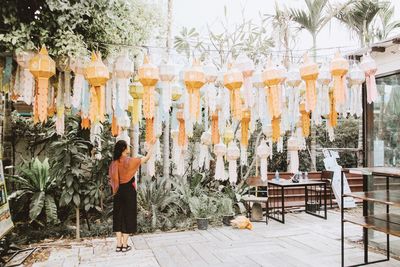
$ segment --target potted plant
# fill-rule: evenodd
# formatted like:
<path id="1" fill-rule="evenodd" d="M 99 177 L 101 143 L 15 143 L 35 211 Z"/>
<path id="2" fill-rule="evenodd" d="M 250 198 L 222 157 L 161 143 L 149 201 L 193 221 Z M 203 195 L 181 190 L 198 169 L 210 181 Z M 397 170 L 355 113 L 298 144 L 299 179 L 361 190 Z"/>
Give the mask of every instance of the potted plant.
<path id="1" fill-rule="evenodd" d="M 229 226 L 231 225 L 230 221 L 234 218 L 233 205 L 233 203 L 231 199 L 229 198 L 222 198 L 222 199 L 219 206 L 219 212 L 222 216 L 222 221 L 224 225 Z"/>
<path id="2" fill-rule="evenodd" d="M 191 213 L 193 214 L 197 221 L 197 225 L 199 230 L 207 230 L 209 220 L 212 214 L 215 214 L 216 210 L 216 206 L 215 202 L 213 198 L 206 195 L 203 195 L 199 197 L 191 197 L 189 200 L 189 205 Z"/>

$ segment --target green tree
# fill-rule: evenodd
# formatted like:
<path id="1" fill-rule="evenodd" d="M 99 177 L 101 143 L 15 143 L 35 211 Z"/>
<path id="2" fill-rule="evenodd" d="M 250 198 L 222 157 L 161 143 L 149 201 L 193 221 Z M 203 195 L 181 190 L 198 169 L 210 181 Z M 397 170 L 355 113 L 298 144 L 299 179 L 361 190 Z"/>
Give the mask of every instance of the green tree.
<path id="1" fill-rule="evenodd" d="M 387 39 L 392 32 L 400 28 L 400 20 L 394 20 L 394 11 L 395 11 L 394 7 L 388 3 L 379 11 L 378 15 L 378 19 L 380 23 L 374 34 L 378 40 L 383 40 Z"/>

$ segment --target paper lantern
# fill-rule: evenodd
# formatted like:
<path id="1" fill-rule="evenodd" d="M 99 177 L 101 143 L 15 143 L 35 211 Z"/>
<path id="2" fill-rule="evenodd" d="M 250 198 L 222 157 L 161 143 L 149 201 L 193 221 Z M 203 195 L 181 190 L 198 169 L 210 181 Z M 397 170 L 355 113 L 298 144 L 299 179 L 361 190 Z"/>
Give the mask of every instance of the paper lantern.
<path id="1" fill-rule="evenodd" d="M 144 88 L 143 103 L 143 114 L 146 119 L 150 119 L 154 118 L 155 108 L 155 86 L 159 79 L 159 72 L 158 68 L 151 63 L 149 57 L 146 55 L 144 58 L 144 62 L 142 66 L 139 67 L 138 72 L 139 81 L 140 81 Z"/>
<path id="2" fill-rule="evenodd" d="M 210 164 L 211 155 L 210 155 L 208 147 L 211 145 L 212 145 L 212 138 L 211 131 L 209 130 L 203 132 L 200 139 L 201 139 L 199 157 L 199 168 L 202 168 L 204 165 L 204 169 L 209 170 Z"/>
<path id="3" fill-rule="evenodd" d="M 223 136 L 224 143 L 227 145 L 234 139 L 234 133 L 232 129 L 231 125 L 228 125 L 225 129 Z"/>
<path id="4" fill-rule="evenodd" d="M 377 71 L 377 68 L 375 60 L 369 54 L 362 56 L 362 60 L 360 64 L 360 68 L 365 72 L 366 83 L 367 95 L 367 100 L 368 104 L 370 104 L 376 100 L 378 96 L 378 93 L 376 85 L 375 75 Z"/>
<path id="5" fill-rule="evenodd" d="M 280 137 L 281 132 L 280 130 L 281 118 L 277 118 L 275 116 L 272 120 L 272 141 L 277 143 Z"/>
<path id="6" fill-rule="evenodd" d="M 182 96 L 183 92 L 181 87 L 178 83 L 174 83 L 174 85 L 172 87 L 171 97 L 173 101 L 178 101 Z"/>
<path id="7" fill-rule="evenodd" d="M 195 59 L 191 67 L 184 72 L 184 82 L 188 92 L 189 96 L 189 103 L 191 118 L 195 120 L 199 119 L 200 113 L 200 89 L 205 83 L 205 74 L 201 66 L 199 61 Z"/>
<path id="8" fill-rule="evenodd" d="M 345 76 L 347 73 L 349 68 L 349 64 L 347 60 L 342 57 L 338 51 L 335 55 L 335 57 L 331 62 L 331 73 L 333 77 L 334 83 L 334 91 L 337 104 L 341 105 L 345 103 L 346 99 L 345 90 Z"/>
<path id="9" fill-rule="evenodd" d="M 240 88 L 242 87 L 243 81 L 243 75 L 241 71 L 231 66 L 228 66 L 228 70 L 224 75 L 224 85 L 230 92 L 230 104 L 232 117 L 237 120 L 241 120 L 241 114 L 242 110 L 241 109 Z"/>
<path id="10" fill-rule="evenodd" d="M 308 137 L 310 133 L 310 112 L 307 111 L 305 105 L 305 103 L 301 103 L 303 104 L 300 104 L 300 110 L 301 116 L 302 128 L 303 132 L 302 132 L 304 137 Z"/>
<path id="11" fill-rule="evenodd" d="M 336 102 L 335 95 L 333 90 L 332 88 L 329 92 L 330 102 L 330 106 L 329 123 L 328 121 L 329 125 L 333 128 L 336 127 L 337 123 L 337 119 Z"/>
<path id="12" fill-rule="evenodd" d="M 265 182 L 266 181 L 268 180 L 268 175 L 267 177 L 268 171 L 268 163 L 269 149 L 267 145 L 265 140 L 262 140 L 257 148 L 256 153 L 259 158 L 260 162 L 260 168 L 261 180 Z"/>
<path id="13" fill-rule="evenodd" d="M 49 82 L 49 78 L 55 75 L 56 70 L 55 67 L 55 62 L 48 56 L 48 52 L 45 46 L 43 45 L 39 53 L 34 56 L 29 62 L 29 69 L 32 74 L 35 78 L 37 82 L 37 88 L 35 98 L 36 103 L 34 111 L 36 111 L 40 122 L 47 122 L 47 101 Z"/>
<path id="14" fill-rule="evenodd" d="M 120 130 L 121 130 L 119 125 L 118 124 L 117 119 L 114 115 L 112 118 L 112 122 L 111 129 L 112 136 L 116 137 L 117 136 L 120 134 Z"/>
<path id="15" fill-rule="evenodd" d="M 349 79 L 350 93 L 350 114 L 358 116 L 358 117 L 362 115 L 363 108 L 362 107 L 362 84 L 364 83 L 365 79 L 365 74 L 356 63 L 354 63 L 351 68 L 348 75 Z"/>
<path id="16" fill-rule="evenodd" d="M 251 76 L 252 76 L 255 69 L 255 67 L 253 61 L 246 55 L 242 53 L 236 58 L 235 63 L 235 67 L 242 72 L 243 76 L 243 86 L 242 90 L 244 98 L 245 106 L 246 107 L 252 107 L 254 106 L 254 102 L 253 89 Z"/>
<path id="17" fill-rule="evenodd" d="M 225 156 L 226 152 L 226 148 L 225 144 L 221 143 L 219 143 L 214 146 L 214 152 L 216 156 L 215 178 L 215 180 L 223 181 L 227 180 L 227 178 L 225 174 L 224 160 L 223 157 Z"/>
<path id="18" fill-rule="evenodd" d="M 211 124 L 212 140 L 212 144 L 216 145 L 217 144 L 220 142 L 219 125 L 218 116 L 218 111 L 216 111 L 212 114 L 211 119 Z"/>
<path id="19" fill-rule="evenodd" d="M 319 86 L 317 96 L 317 107 L 321 116 L 325 116 L 330 113 L 330 105 L 326 104 L 329 103 L 329 86 L 331 82 L 332 78 L 331 73 L 329 67 L 327 63 L 324 63 L 321 67 L 318 77 L 318 82 Z"/>
<path id="20" fill-rule="evenodd" d="M 281 84 L 284 79 L 285 75 L 280 68 L 272 64 L 271 57 L 268 60 L 267 66 L 263 73 L 263 80 L 266 87 L 266 94 L 268 98 L 269 109 L 270 113 L 273 118 L 278 118 L 281 114 Z"/>
<path id="21" fill-rule="evenodd" d="M 178 144 L 180 147 L 184 147 L 186 144 L 186 135 L 185 124 L 185 120 L 184 113 L 182 107 L 177 113 L 177 119 L 179 123 L 179 129 Z"/>
<path id="22" fill-rule="evenodd" d="M 56 127 L 56 131 L 58 135 L 63 135 L 65 126 L 64 123 L 64 113 L 65 109 L 64 102 L 64 96 L 62 88 L 62 77 L 60 73 L 59 72 L 57 87 L 56 107 L 57 108 Z"/>
<path id="23" fill-rule="evenodd" d="M 91 122 L 98 121 L 103 122 L 104 118 L 105 104 L 103 96 L 104 92 L 103 88 L 109 78 L 109 72 L 107 68 L 104 64 L 101 59 L 101 54 L 93 52 L 92 54 L 91 61 L 86 67 L 84 71 L 85 73 L 85 77 L 88 81 L 91 86 L 90 93 L 91 91 L 90 106 Z"/>
<path id="24" fill-rule="evenodd" d="M 29 69 L 29 63 L 35 54 L 31 51 L 22 51 L 16 54 L 16 60 L 18 64 L 18 69 L 16 75 L 16 83 L 14 87 L 12 99 L 17 100 L 21 95 L 23 101 L 28 105 L 32 104 L 34 89 L 34 78 L 32 74 Z"/>
<path id="25" fill-rule="evenodd" d="M 134 66 L 133 61 L 129 57 L 127 53 L 118 56 L 115 62 L 114 67 L 114 72 L 116 79 L 116 89 L 118 92 L 117 94 L 118 98 L 118 102 L 120 106 L 121 110 L 128 110 L 129 101 L 129 94 L 130 86 L 129 88 L 130 79 L 133 74 Z"/>
<path id="26" fill-rule="evenodd" d="M 308 54 L 307 53 L 304 57 L 304 61 L 300 68 L 300 73 L 303 80 L 305 81 L 306 85 L 306 110 L 309 111 L 314 111 L 316 104 L 316 100 L 317 96 L 316 91 L 316 81 L 318 77 L 319 71 L 318 65 L 310 60 L 308 56 Z"/>
<path id="27" fill-rule="evenodd" d="M 135 77 L 134 81 L 130 86 L 130 94 L 133 100 L 133 104 L 131 108 L 131 112 L 132 122 L 135 125 L 139 123 L 141 116 L 142 105 L 142 101 L 144 94 L 144 88 L 140 82 L 139 81 L 137 77 Z"/>
<path id="28" fill-rule="evenodd" d="M 236 184 L 237 180 L 237 160 L 240 156 L 240 151 L 237 145 L 236 146 L 236 142 L 231 142 L 228 146 L 226 153 L 226 157 L 229 165 L 228 170 L 229 176 L 229 180 L 232 185 Z"/>
<path id="29" fill-rule="evenodd" d="M 216 82 L 218 77 L 218 70 L 213 64 L 209 63 L 207 64 L 206 64 L 204 68 L 206 84 L 206 108 L 210 109 L 208 110 L 211 115 L 216 110 L 217 100 L 217 89 L 215 85 Z"/>
<path id="30" fill-rule="evenodd" d="M 71 69 L 74 73 L 73 90 L 73 94 L 71 102 L 72 106 L 77 109 L 80 109 L 81 105 L 82 97 L 82 93 L 84 85 L 84 72 L 85 62 L 83 58 L 72 58 L 70 62 L 70 67 Z"/>
<path id="31" fill-rule="evenodd" d="M 172 88 L 171 84 L 176 77 L 177 76 L 176 69 L 175 65 L 170 62 L 172 61 L 168 60 L 168 62 L 165 62 L 161 64 L 159 68 L 160 80 L 161 81 L 165 83 L 165 87 L 164 85 L 161 93 L 162 101 L 163 107 L 162 105 L 163 111 L 164 113 L 169 114 L 169 112 L 171 105 L 171 98 Z"/>
<path id="32" fill-rule="evenodd" d="M 295 173 L 295 174 L 299 172 L 299 159 L 298 152 L 300 149 L 299 143 L 297 138 L 293 136 L 292 136 L 288 139 L 287 144 L 287 149 L 290 163 L 289 164 L 288 172 Z"/>

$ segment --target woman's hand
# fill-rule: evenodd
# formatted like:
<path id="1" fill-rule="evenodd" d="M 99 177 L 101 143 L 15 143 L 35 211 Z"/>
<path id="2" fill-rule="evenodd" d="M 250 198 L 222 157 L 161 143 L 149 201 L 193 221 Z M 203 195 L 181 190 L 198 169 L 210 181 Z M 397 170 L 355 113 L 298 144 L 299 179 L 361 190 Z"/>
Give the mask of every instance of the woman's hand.
<path id="1" fill-rule="evenodd" d="M 141 164 L 146 163 L 150 158 L 153 154 L 154 149 L 154 145 L 156 142 L 156 138 L 154 137 L 148 145 L 148 151 L 145 157 L 141 158 Z"/>

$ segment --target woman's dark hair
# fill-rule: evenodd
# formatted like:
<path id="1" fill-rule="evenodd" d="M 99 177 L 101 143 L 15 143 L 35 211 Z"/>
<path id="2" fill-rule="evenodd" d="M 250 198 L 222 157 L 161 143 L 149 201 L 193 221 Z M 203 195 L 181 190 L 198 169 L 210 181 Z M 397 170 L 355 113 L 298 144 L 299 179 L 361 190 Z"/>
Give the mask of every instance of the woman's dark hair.
<path id="1" fill-rule="evenodd" d="M 119 140 L 115 145 L 114 150 L 113 160 L 117 160 L 120 159 L 120 158 L 127 147 L 127 142 L 123 140 Z"/>

